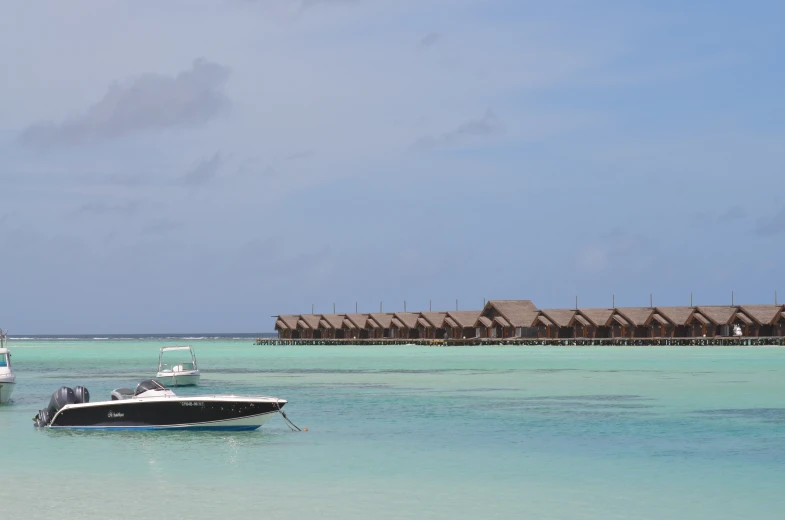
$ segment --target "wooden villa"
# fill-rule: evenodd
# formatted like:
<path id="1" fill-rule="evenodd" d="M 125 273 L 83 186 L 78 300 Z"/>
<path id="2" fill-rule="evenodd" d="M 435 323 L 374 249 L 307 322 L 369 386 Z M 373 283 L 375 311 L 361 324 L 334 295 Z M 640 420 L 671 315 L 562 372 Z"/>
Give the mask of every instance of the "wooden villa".
<path id="1" fill-rule="evenodd" d="M 446 313 L 445 322 L 445 339 L 466 339 L 476 337 L 477 331 L 475 324 L 480 316 L 482 311 L 451 311 Z"/>

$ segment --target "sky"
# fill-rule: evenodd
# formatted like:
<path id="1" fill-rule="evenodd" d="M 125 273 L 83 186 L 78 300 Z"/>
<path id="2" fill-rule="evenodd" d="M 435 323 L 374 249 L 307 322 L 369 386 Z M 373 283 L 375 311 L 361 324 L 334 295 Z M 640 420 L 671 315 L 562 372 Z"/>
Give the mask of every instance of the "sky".
<path id="1" fill-rule="evenodd" d="M 738 303 L 785 301 L 785 192 L 782 181 L 785 170 L 785 3 L 724 1 L 286 0 L 51 1 L 5 2 L 0 11 L 0 324 L 15 334 L 271 332 L 276 314 L 345 312 L 408 311 L 482 308 L 483 299 L 529 299 L 542 308 L 611 306 L 686 305 Z"/>

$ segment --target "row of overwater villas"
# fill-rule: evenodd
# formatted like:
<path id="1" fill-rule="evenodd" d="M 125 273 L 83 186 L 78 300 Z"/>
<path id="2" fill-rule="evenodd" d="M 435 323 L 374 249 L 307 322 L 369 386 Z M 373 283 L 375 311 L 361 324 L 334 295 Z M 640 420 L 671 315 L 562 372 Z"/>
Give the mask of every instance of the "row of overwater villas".
<path id="1" fill-rule="evenodd" d="M 740 333 L 744 336 L 763 337 L 785 336 L 785 307 L 781 305 L 633 307 L 565 309 L 537 309 L 530 300 L 491 300 L 480 311 L 414 312 L 355 314 L 310 314 L 277 316 L 275 328 L 281 339 L 458 339 L 481 338 L 676 338 L 729 336 Z"/>

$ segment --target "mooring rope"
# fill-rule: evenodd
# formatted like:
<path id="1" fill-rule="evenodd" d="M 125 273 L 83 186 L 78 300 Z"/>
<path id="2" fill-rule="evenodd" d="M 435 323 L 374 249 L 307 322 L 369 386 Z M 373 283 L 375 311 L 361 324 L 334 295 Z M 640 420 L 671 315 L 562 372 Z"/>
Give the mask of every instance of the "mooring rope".
<path id="1" fill-rule="evenodd" d="M 302 431 L 301 429 L 290 420 L 288 418 L 285 412 L 283 412 L 277 400 L 277 398 L 274 402 L 278 411 L 281 415 L 283 418 L 285 422 L 289 427 L 291 431 Z"/>

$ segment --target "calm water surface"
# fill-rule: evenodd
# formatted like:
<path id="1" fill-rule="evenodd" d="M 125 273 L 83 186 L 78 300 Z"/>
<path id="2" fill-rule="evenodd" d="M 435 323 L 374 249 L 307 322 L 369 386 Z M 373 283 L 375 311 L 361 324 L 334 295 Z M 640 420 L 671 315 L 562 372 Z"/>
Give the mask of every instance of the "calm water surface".
<path id="1" fill-rule="evenodd" d="M 273 395 L 289 399 L 288 416 L 308 433 L 291 432 L 279 417 L 251 433 L 159 432 L 78 432 L 35 430 L 31 419 L 60 385 L 86 385 L 94 400 L 107 398 L 111 390 L 155 375 L 159 347 L 172 342 L 147 341 L 10 341 L 18 383 L 12 404 L 0 408 L 0 509 L 3 518 L 88 519 L 162 517 L 197 519 L 228 518 L 251 514 L 268 519 L 339 518 L 400 518 L 663 519 L 781 519 L 785 504 L 785 348 L 571 348 L 483 347 L 455 348 L 402 347 L 259 347 L 248 341 L 214 340 L 192 341 L 202 372 L 202 386 L 177 393 L 229 393 Z"/>

